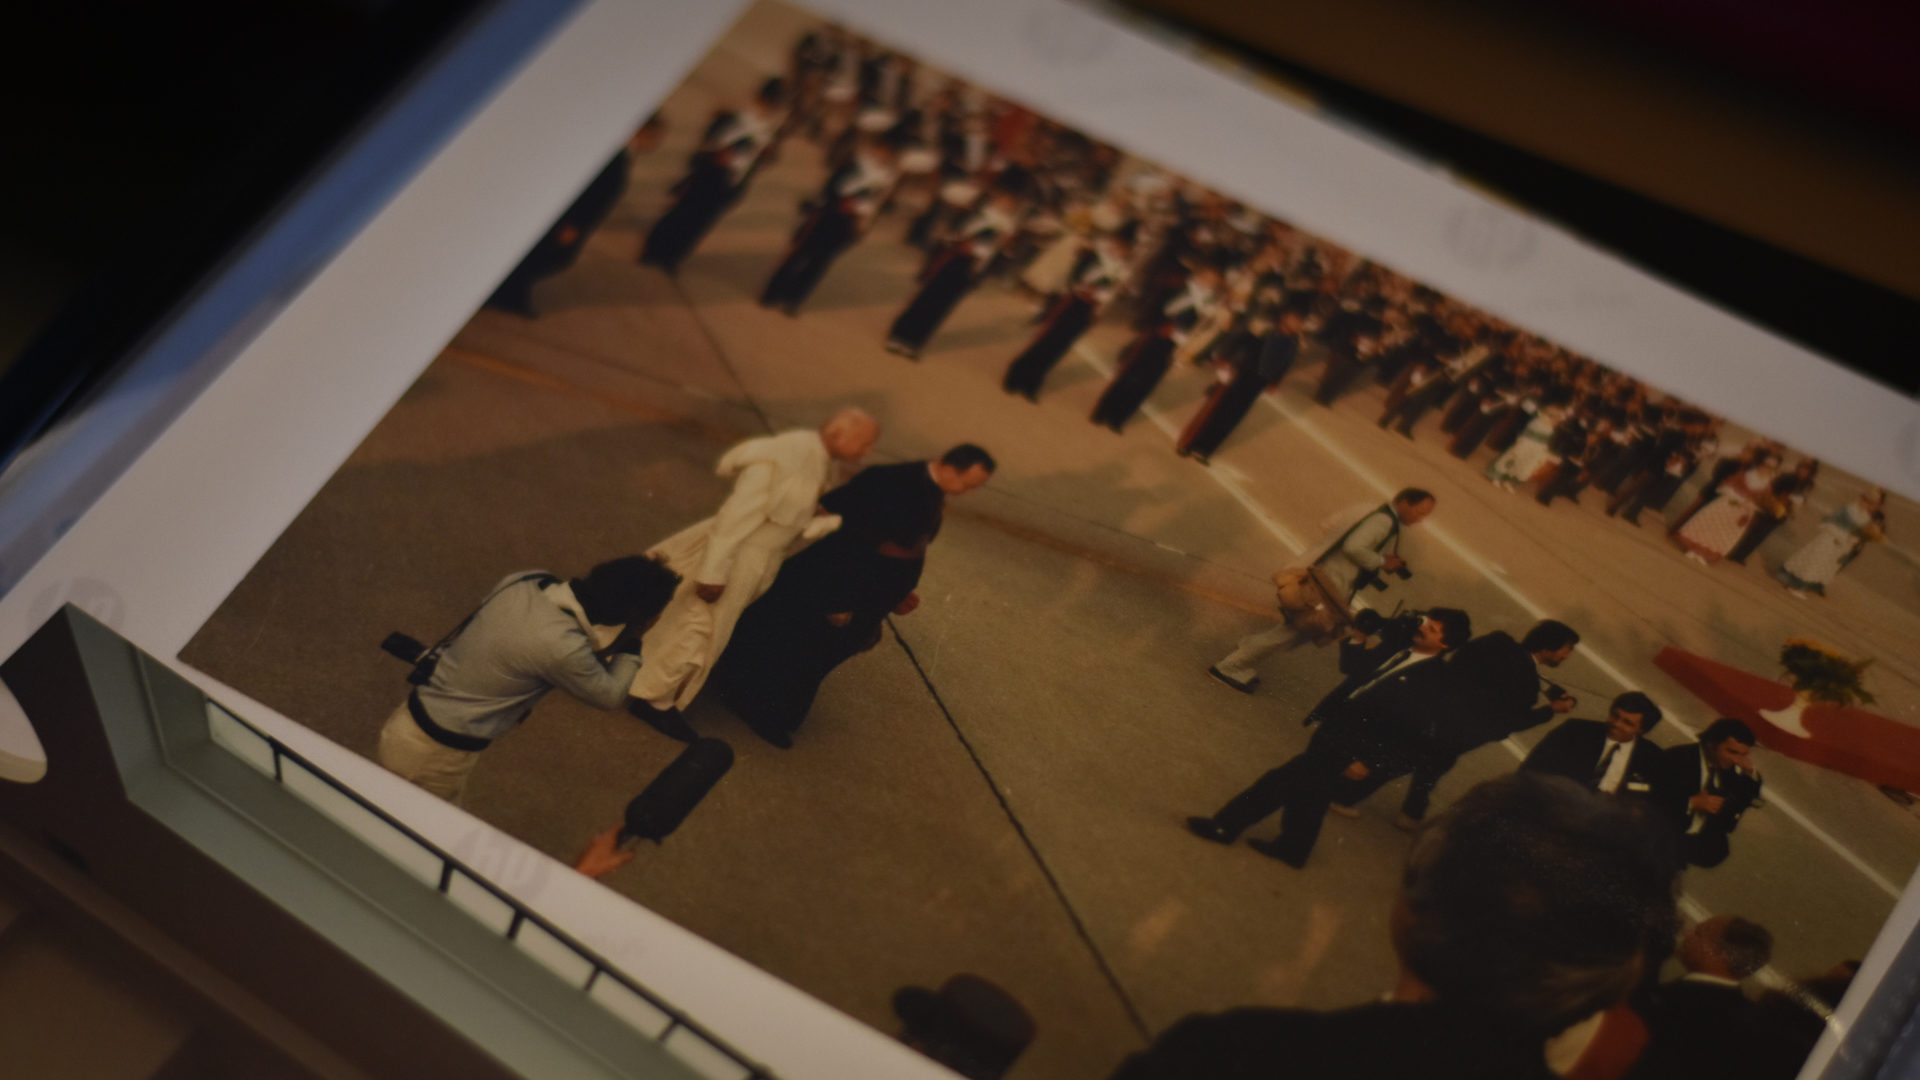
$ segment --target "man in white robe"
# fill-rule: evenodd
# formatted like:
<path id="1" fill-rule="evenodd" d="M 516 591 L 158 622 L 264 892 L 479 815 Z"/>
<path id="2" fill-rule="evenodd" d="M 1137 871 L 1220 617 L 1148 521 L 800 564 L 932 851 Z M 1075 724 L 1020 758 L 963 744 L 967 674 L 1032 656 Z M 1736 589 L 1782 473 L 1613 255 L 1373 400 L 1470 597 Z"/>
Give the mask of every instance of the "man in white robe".
<path id="1" fill-rule="evenodd" d="M 675 534 L 648 552 L 664 559 L 683 579 L 670 604 L 642 641 L 642 665 L 630 687 L 629 710 L 670 736 L 690 740 L 695 733 L 674 711 L 691 704 L 726 645 L 742 611 L 770 587 L 784 558 L 804 540 L 816 539 L 838 527 L 838 517 L 818 514 L 818 501 L 835 477 L 835 462 L 854 464 L 870 450 L 878 436 L 878 424 L 861 410 L 847 408 L 818 430 L 801 429 L 744 441 L 731 449 L 719 460 L 718 475 L 734 479 L 734 490 L 714 515 Z"/>

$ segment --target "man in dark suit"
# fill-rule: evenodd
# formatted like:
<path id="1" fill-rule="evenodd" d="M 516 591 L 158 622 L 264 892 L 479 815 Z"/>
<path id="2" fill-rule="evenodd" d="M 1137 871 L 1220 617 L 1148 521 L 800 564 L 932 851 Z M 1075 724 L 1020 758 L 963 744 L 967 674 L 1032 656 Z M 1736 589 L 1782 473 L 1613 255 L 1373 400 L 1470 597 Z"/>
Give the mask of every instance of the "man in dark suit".
<path id="1" fill-rule="evenodd" d="M 1645 825 L 1615 801 L 1600 798 L 1558 777 L 1523 772 L 1476 786 L 1414 840 L 1387 925 L 1400 970 L 1389 999 L 1325 1013 L 1296 1009 L 1250 1008 L 1184 1018 L 1122 1064 L 1111 1080 L 1271 1080 L 1275 1078 L 1418 1078 L 1426 1080 L 1549 1080 L 1543 1042 L 1574 1022 L 1622 1002 L 1639 980 L 1654 942 L 1671 942 L 1675 927 L 1674 868 L 1647 840 Z"/>
<path id="2" fill-rule="evenodd" d="M 1654 780 L 1652 794 L 1656 809 L 1678 833 L 1678 857 L 1686 864 L 1708 868 L 1724 863 L 1730 852 L 1729 837 L 1743 815 L 1759 798 L 1762 782 L 1750 756 L 1756 739 L 1751 729 L 1738 719 L 1718 718 L 1701 735 L 1699 742 L 1664 750 Z"/>
<path id="3" fill-rule="evenodd" d="M 1549 683 L 1543 704 L 1540 667 L 1557 667 L 1571 656 L 1580 639 L 1576 630 L 1556 620 L 1541 620 L 1519 642 L 1501 630 L 1472 639 L 1447 657 L 1444 667 L 1448 675 L 1422 705 L 1431 734 L 1419 755 L 1405 756 L 1342 782 L 1333 794 L 1336 805 L 1352 807 L 1392 780 L 1412 772 L 1413 778 L 1395 823 L 1408 830 L 1418 826 L 1428 811 L 1433 790 L 1461 755 L 1572 710 L 1577 701 Z"/>
<path id="4" fill-rule="evenodd" d="M 1564 776 L 1602 794 L 1650 796 L 1662 750 L 1644 736 L 1663 718 L 1660 710 L 1643 692 L 1631 691 L 1614 698 L 1606 721 L 1571 719 L 1552 729 L 1522 762 L 1521 769 Z"/>
<path id="5" fill-rule="evenodd" d="M 1401 768 L 1403 761 L 1427 754 L 1426 707 L 1448 676 L 1439 657 L 1471 634 L 1470 620 L 1464 611 L 1441 608 L 1425 612 L 1402 648 L 1383 641 L 1367 647 L 1359 634 L 1342 644 L 1341 668 L 1348 678 L 1314 710 L 1321 724 L 1305 751 L 1262 776 L 1211 817 L 1188 818 L 1188 829 L 1204 839 L 1232 844 L 1244 830 L 1277 811 L 1283 811 L 1282 831 L 1274 841 L 1251 840 L 1250 847 L 1296 868 L 1303 868 L 1314 846 L 1335 787 L 1342 776 L 1364 778 L 1371 770 Z"/>
<path id="6" fill-rule="evenodd" d="M 1786 1080 L 1796 1074 L 1802 1062 L 1787 1051 L 1785 1042 L 1763 1027 L 1761 1009 L 1742 991 L 1742 982 L 1764 968 L 1771 957 L 1772 935 L 1764 927 L 1738 916 L 1711 917 L 1695 926 L 1680 943 L 1677 955 L 1688 974 L 1655 989 L 1642 1011 L 1650 1033 L 1649 1045 L 1630 1076 L 1637 1080 L 1723 1076 L 1743 1080 Z"/>

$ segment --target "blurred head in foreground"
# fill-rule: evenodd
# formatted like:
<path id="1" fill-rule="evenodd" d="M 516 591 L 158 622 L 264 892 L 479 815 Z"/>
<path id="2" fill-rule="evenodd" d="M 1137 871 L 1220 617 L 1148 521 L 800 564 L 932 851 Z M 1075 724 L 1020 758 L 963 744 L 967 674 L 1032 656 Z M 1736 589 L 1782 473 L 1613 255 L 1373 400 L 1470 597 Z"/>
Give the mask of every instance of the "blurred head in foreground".
<path id="1" fill-rule="evenodd" d="M 1474 1011 L 1517 1031 L 1547 1036 L 1624 999 L 1642 977 L 1650 948 L 1672 940 L 1676 924 L 1676 874 L 1643 823 L 1626 808 L 1563 778 L 1526 772 L 1478 785 L 1420 835 L 1410 853 L 1392 920 L 1393 943 L 1403 968 L 1401 997 L 1424 997 Z"/>

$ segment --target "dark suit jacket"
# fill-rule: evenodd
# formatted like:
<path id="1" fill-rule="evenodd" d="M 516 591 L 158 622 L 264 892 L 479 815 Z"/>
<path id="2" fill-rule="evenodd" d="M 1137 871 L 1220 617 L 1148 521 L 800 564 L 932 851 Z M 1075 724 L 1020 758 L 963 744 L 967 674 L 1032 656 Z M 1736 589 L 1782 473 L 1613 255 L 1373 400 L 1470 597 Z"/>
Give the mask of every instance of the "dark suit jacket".
<path id="1" fill-rule="evenodd" d="M 1566 777 L 1596 791 L 1598 780 L 1594 773 L 1607 738 L 1607 723 L 1599 721 L 1575 719 L 1564 722 L 1550 731 L 1523 761 L 1521 768 Z M 1650 798 L 1662 751 L 1648 739 L 1638 737 L 1631 746 L 1629 763 L 1616 794 L 1637 794 Z"/>
<path id="2" fill-rule="evenodd" d="M 1533 658 L 1508 633 L 1498 631 L 1473 639 L 1450 654 L 1446 663 L 1453 677 L 1449 687 L 1431 703 L 1437 737 L 1455 753 L 1463 753 L 1546 721 L 1554 715 L 1550 707 L 1537 705 L 1542 687 Z"/>
<path id="3" fill-rule="evenodd" d="M 1338 669 L 1344 678 L 1309 713 L 1305 722 L 1309 724 L 1343 715 L 1343 704 L 1356 688 L 1363 684 L 1382 664 L 1408 647 L 1417 628 L 1410 620 L 1395 619 L 1386 624 L 1374 645 L 1360 645 L 1344 639 L 1339 644 Z"/>
<path id="4" fill-rule="evenodd" d="M 1630 1075 L 1631 1080 L 1682 1080 L 1688 1078 L 1726 1077 L 1741 1080 L 1787 1080 L 1795 1075 L 1802 1064 L 1785 1042 L 1766 1029 L 1758 1006 L 1736 987 L 1683 979 L 1658 987 L 1644 1012 L 1651 1038 L 1646 1051 Z"/>
<path id="5" fill-rule="evenodd" d="M 1392 766 L 1413 767 L 1437 754 L 1432 702 L 1451 686 L 1444 653 L 1398 669 L 1380 678 L 1380 672 L 1407 653 L 1401 648 L 1380 658 L 1365 670 L 1349 677 L 1336 691 L 1324 736 L 1344 740 L 1343 751 L 1373 767 Z M 1365 652 L 1374 655 L 1384 650 L 1377 648 Z"/>
<path id="6" fill-rule="evenodd" d="M 1517 1040 L 1477 1017 L 1434 1004 L 1383 1003 L 1325 1013 L 1291 1010 L 1251 1008 L 1185 1018 L 1125 1062 L 1110 1080 L 1488 1080 L 1551 1080 L 1538 1040 Z"/>
<path id="7" fill-rule="evenodd" d="M 1696 835 L 1685 836 L 1693 820 L 1688 805 L 1693 796 L 1702 792 L 1702 748 L 1697 742 L 1664 750 L 1655 772 L 1652 796 L 1656 811 L 1682 838 L 1688 861 L 1701 866 L 1717 865 L 1727 855 L 1727 837 L 1737 826 L 1742 815 L 1758 799 L 1761 789 L 1761 780 L 1731 771 L 1719 771 L 1717 781 L 1724 800 L 1721 810 L 1708 819 Z"/>

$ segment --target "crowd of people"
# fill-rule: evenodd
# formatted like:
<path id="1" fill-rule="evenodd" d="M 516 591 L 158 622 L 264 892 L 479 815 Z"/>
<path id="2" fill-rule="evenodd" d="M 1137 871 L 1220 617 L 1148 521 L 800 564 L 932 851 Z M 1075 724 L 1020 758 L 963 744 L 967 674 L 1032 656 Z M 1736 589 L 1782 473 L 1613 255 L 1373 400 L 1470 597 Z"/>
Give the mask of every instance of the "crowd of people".
<path id="1" fill-rule="evenodd" d="M 1679 934 L 1674 863 L 1650 840 L 1656 827 L 1624 801 L 1552 770 L 1530 768 L 1474 787 L 1414 838 L 1392 907 L 1387 936 L 1400 969 L 1385 999 L 1340 1010 L 1249 1008 L 1186 1017 L 1121 1065 L 1112 1080 L 1254 1080 L 1278 1075 L 1359 1078 L 1422 1076 L 1483 1080 L 1667 1080 L 1791 1078 L 1815 1046 L 1858 965 L 1850 961 L 1804 981 L 1752 995 L 1748 985 L 1771 960 L 1773 940 L 1766 928 L 1739 916 L 1710 916 Z M 1671 959 L 1681 973 L 1665 982 L 1658 975 Z"/>
<path id="2" fill-rule="evenodd" d="M 1646 511 L 1662 515 L 1675 549 L 1698 561 L 1743 563 L 1808 500 L 1820 467 L 1763 440 L 1722 455 L 1719 419 L 1387 269 L 832 25 L 797 40 L 788 68 L 712 119 L 639 252 L 640 262 L 674 274 L 787 138 L 816 139 L 828 170 L 759 295 L 762 305 L 797 316 L 843 254 L 892 211 L 913 215 L 903 240 L 925 251 L 917 283 L 879 345 L 916 361 L 973 288 L 996 279 L 1038 301 L 1032 334 L 1008 359 L 1002 388 L 1031 402 L 1096 321 L 1124 316 L 1133 331 L 1089 420 L 1121 432 L 1176 365 L 1199 366 L 1214 377 L 1175 446 L 1201 465 L 1223 451 L 1261 396 L 1294 377 L 1329 406 L 1371 381 L 1384 389 L 1378 426 L 1484 464 L 1488 482 L 1548 505 L 1597 493 L 1607 513 L 1635 525 Z M 1578 702 L 1546 677 L 1577 650 L 1581 634 L 1558 620 L 1476 634 L 1468 611 L 1444 607 L 1388 617 L 1369 610 L 1360 594 L 1408 571 L 1399 540 L 1436 509 L 1433 493 L 1413 488 L 1338 518 L 1303 563 L 1274 577 L 1282 619 L 1245 638 L 1207 673 L 1238 692 L 1257 693 L 1260 663 L 1279 650 L 1336 646 L 1337 683 L 1300 719 L 1315 730 L 1305 748 L 1187 827 L 1223 846 L 1277 812 L 1280 833 L 1247 846 L 1304 870 L 1328 812 L 1344 813 L 1395 778 L 1412 777 L 1397 820 L 1416 834 L 1391 928 L 1402 971 L 1391 1002 L 1328 1014 L 1255 1009 L 1183 1021 L 1122 1067 L 1116 1078 L 1269 1076 L 1276 1060 L 1314 1076 L 1791 1076 L 1820 1026 L 1761 1020 L 1766 1009 L 1821 1013 L 1808 996 L 1756 1003 L 1739 986 L 1767 964 L 1771 937 L 1742 918 L 1709 918 L 1678 939 L 1679 982 L 1658 984 L 1659 966 L 1676 951 L 1678 874 L 1723 863 L 1742 814 L 1761 803 L 1753 731 L 1736 718 L 1717 719 L 1696 741 L 1662 750 L 1646 738 L 1662 711 L 1638 690 L 1613 697 L 1603 719 L 1569 718 Z M 822 427 L 746 440 L 719 461 L 733 491 L 712 517 L 572 582 L 537 572 L 505 580 L 467 621 L 422 656 L 415 690 L 382 730 L 380 761 L 432 791 L 456 800 L 478 756 L 556 686 L 603 709 L 621 705 L 676 740 L 697 738 L 682 711 L 708 687 L 763 740 L 788 748 L 828 673 L 879 640 L 885 618 L 907 614 L 945 499 L 980 487 L 996 468 L 987 451 L 967 443 L 934 460 L 868 468 L 838 484 L 879 435 L 871 417 L 846 409 Z M 1816 594 L 1885 527 L 1884 493 L 1871 492 L 1829 516 L 1775 574 L 1796 595 Z M 1462 756 L 1557 719 L 1512 777 L 1479 785 L 1429 822 L 1434 789 Z M 1737 1074 L 1700 1066 L 1711 1051 L 1747 1062 Z M 522 280 L 497 305 L 532 308 Z M 1698 473 L 1703 479 L 1684 508 L 1672 506 Z"/>
<path id="3" fill-rule="evenodd" d="M 1121 1067 L 1114 1080 L 1262 1077 L 1282 1061 L 1303 1075 L 1622 1078 L 1793 1077 L 1820 1034 L 1846 982 L 1827 976 L 1750 997 L 1743 984 L 1768 966 L 1773 941 L 1766 929 L 1738 916 L 1705 918 L 1675 942 L 1674 896 L 1685 867 L 1717 867 L 1729 857 L 1733 830 L 1762 796 L 1753 731 L 1737 718 L 1719 718 L 1688 743 L 1662 749 L 1646 737 L 1662 720 L 1661 708 L 1639 690 L 1616 695 L 1601 719 L 1570 717 L 1579 703 L 1543 675 L 1574 655 L 1580 634 L 1557 620 L 1540 620 L 1518 640 L 1500 630 L 1475 636 L 1469 613 L 1445 606 L 1388 618 L 1358 602 L 1361 589 L 1387 586 L 1380 572 L 1404 567 L 1399 535 L 1435 511 L 1431 493 L 1407 488 L 1386 503 L 1337 516 L 1306 564 L 1275 575 L 1282 618 L 1276 629 L 1250 635 L 1208 674 L 1240 693 L 1258 692 L 1258 662 L 1276 649 L 1336 645 L 1339 680 L 1302 719 L 1317 728 L 1304 750 L 1187 826 L 1203 840 L 1228 846 L 1272 814 L 1281 815 L 1278 836 L 1248 840 L 1248 848 L 1304 870 L 1329 809 L 1351 808 L 1391 779 L 1413 776 L 1396 821 L 1416 835 L 1391 925 L 1402 972 L 1387 1002 L 1329 1013 L 1255 1008 L 1185 1019 Z M 1424 821 L 1435 786 L 1463 755 L 1557 720 L 1507 779 L 1482 783 L 1431 822 Z M 1671 955 L 1685 972 L 1666 984 L 1657 975 Z"/>
<path id="4" fill-rule="evenodd" d="M 807 33 L 794 46 L 788 73 L 765 82 L 747 106 L 717 115 L 644 248 L 643 259 L 671 270 L 744 191 L 754 171 L 782 139 L 799 132 L 823 141 L 829 172 L 762 293 L 762 303 L 796 314 L 836 259 L 896 205 L 916 214 L 904 237 L 927 251 L 918 284 L 883 342 L 894 353 L 917 359 L 952 311 L 983 281 L 1001 279 L 1039 299 L 1036 330 L 1010 360 L 1002 382 L 1008 393 L 1037 401 L 1051 370 L 1119 302 L 1134 331 L 1089 419 L 1119 432 L 1177 364 L 1204 368 L 1213 379 L 1176 441 L 1178 453 L 1206 464 L 1263 395 L 1291 376 L 1309 384 L 1313 400 L 1329 406 L 1371 381 L 1385 388 L 1379 425 L 1411 438 L 1435 439 L 1456 459 L 1484 458 L 1488 481 L 1546 504 L 1587 497 L 1630 524 L 1648 510 L 1661 515 L 1676 548 L 1701 561 L 1743 563 L 1807 502 L 1820 468 L 1811 458 L 1785 465 L 1779 446 L 1762 440 L 1722 455 L 1719 418 L 1383 267 L 953 78 L 932 78 L 911 60 L 832 26 Z M 1778 579 L 1799 596 L 1817 595 L 1866 543 L 1885 536 L 1884 493 L 1871 492 L 1825 519 L 1814 539 L 1775 567 Z M 1695 497 L 1682 509 L 1671 505 L 1697 479 Z"/>
<path id="5" fill-rule="evenodd" d="M 823 680 L 842 662 L 877 645 L 886 616 L 906 616 L 918 607 L 917 587 L 929 546 L 940 529 L 946 498 L 967 493 L 988 482 L 998 464 L 974 443 L 955 446 L 936 460 L 867 467 L 848 480 L 841 470 L 857 465 L 877 441 L 880 426 L 866 413 L 849 407 L 816 429 L 796 429 L 740 442 L 720 458 L 716 472 L 733 486 L 716 513 L 659 542 L 642 555 L 614 559 L 571 581 L 541 570 L 514 574 L 495 587 L 468 617 L 430 648 L 404 638 L 397 651 L 414 663 L 413 689 L 382 728 L 376 756 L 383 765 L 435 794 L 457 802 L 484 749 L 522 724 L 542 696 L 556 688 L 600 709 L 624 707 L 663 733 L 688 744 L 699 738 L 681 712 L 713 681 L 717 693 L 754 733 L 779 748 L 788 749 Z"/>
<path id="6" fill-rule="evenodd" d="M 1192 833 L 1225 845 L 1276 811 L 1282 815 L 1280 836 L 1249 846 L 1298 869 L 1304 867 L 1330 808 L 1350 809 L 1391 780 L 1412 776 L 1397 822 L 1412 830 L 1426 817 L 1433 791 L 1462 756 L 1573 711 L 1578 700 L 1544 675 L 1570 659 L 1581 640 L 1577 630 L 1555 619 L 1540 620 L 1518 639 L 1500 629 L 1475 636 L 1469 612 L 1444 606 L 1387 618 L 1367 607 L 1361 591 L 1388 586 L 1381 573 L 1407 569 L 1399 550 L 1402 530 L 1415 527 L 1435 511 L 1437 499 L 1426 490 L 1409 488 L 1378 507 L 1359 507 L 1331 523 L 1339 532 L 1310 549 L 1310 559 L 1275 576 L 1280 620 L 1242 639 L 1229 655 L 1206 670 L 1215 680 L 1245 695 L 1258 692 L 1260 662 L 1277 650 L 1337 644 L 1338 682 L 1301 720 L 1317 729 L 1304 752 L 1265 774 L 1211 815 L 1189 818 Z M 1717 866 L 1730 854 L 1729 835 L 1760 797 L 1761 779 L 1751 760 L 1755 733 L 1738 718 L 1719 718 L 1695 743 L 1661 750 L 1643 737 L 1663 716 L 1646 694 L 1630 690 L 1614 698 L 1604 720 L 1569 719 L 1546 734 L 1520 768 L 1563 775 L 1600 793 L 1626 799 L 1637 814 L 1667 824 L 1665 842 L 1674 865 Z"/>

